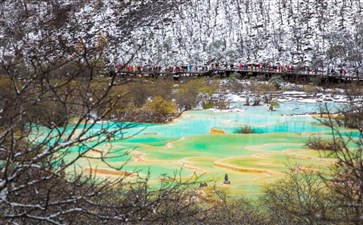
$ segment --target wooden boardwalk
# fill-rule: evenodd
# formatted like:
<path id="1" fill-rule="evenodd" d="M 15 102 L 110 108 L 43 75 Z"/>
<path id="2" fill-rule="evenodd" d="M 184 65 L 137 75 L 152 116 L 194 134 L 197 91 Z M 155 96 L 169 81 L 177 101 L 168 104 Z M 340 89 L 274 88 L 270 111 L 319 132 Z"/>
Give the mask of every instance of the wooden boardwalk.
<path id="1" fill-rule="evenodd" d="M 254 70 L 225 69 L 211 69 L 213 70 L 193 71 L 175 71 L 171 72 L 159 71 L 119 71 L 116 73 L 120 76 L 128 78 L 129 77 L 149 77 L 153 78 L 168 77 L 172 77 L 177 80 L 179 79 L 193 77 L 208 77 L 227 78 L 232 76 L 236 78 L 244 79 L 248 79 L 252 77 L 258 77 L 267 80 L 274 76 L 279 76 L 283 79 L 287 81 L 298 82 L 309 82 L 312 78 L 316 77 L 320 77 L 323 81 L 330 82 L 363 82 L 363 74 L 347 75 L 342 75 L 338 73 L 322 73 L 310 71 L 311 72 L 301 71 L 288 72 L 284 71 Z"/>

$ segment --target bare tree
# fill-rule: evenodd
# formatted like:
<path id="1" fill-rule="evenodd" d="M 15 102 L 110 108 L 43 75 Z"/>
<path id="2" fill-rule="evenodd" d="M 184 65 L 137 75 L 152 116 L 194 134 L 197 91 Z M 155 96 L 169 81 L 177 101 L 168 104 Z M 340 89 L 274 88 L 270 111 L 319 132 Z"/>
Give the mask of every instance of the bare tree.
<path id="1" fill-rule="evenodd" d="M 317 150 L 320 151 L 322 156 L 329 157 L 335 160 L 334 164 L 330 167 L 330 171 L 319 172 L 298 166 L 292 168 L 286 179 L 266 188 L 262 201 L 274 222 L 281 224 L 362 224 L 363 220 L 363 141 L 362 130 L 361 89 L 357 87 L 348 89 L 346 93 L 350 100 L 348 106 L 340 111 L 332 114 L 326 106 L 324 112 L 327 116 L 319 121 L 324 125 L 328 126 L 331 130 L 332 137 L 327 144 L 321 145 L 323 140 L 318 140 Z M 354 128 L 355 132 L 348 132 L 341 129 L 342 126 L 347 127 Z"/>
<path id="2" fill-rule="evenodd" d="M 125 171 L 122 165 L 118 167 L 111 166 L 108 161 L 113 156 L 110 145 L 106 145 L 110 140 L 127 138 L 123 132 L 136 124 L 110 120 L 118 102 L 127 100 L 127 92 L 114 93 L 122 82 L 114 73 L 109 73 L 107 54 L 112 47 L 112 42 L 102 30 L 85 29 L 83 22 L 77 16 L 74 3 L 81 7 L 88 2 L 95 4 L 101 1 L 75 1 L 68 3 L 61 1 L 1 1 L 2 31 L 7 37 L 1 37 L 0 111 L 0 220 L 5 223 L 14 224 L 82 224 L 159 223 L 180 217 L 192 217 L 196 212 L 194 199 L 197 195 L 193 190 L 193 183 L 175 179 L 162 182 L 159 188 L 151 189 L 146 178 L 140 178 L 132 171 Z M 118 171 L 118 178 L 104 180 L 97 177 L 97 167 L 86 170 L 77 164 L 80 159 L 96 159 L 110 166 L 110 170 Z M 140 13 L 145 5 L 153 6 L 155 10 L 169 7 L 170 2 L 154 1 L 131 1 L 126 5 L 117 6 L 122 10 Z M 124 26 L 128 29 L 138 25 L 141 18 L 136 17 L 133 24 L 126 24 L 127 14 L 125 14 Z M 101 146 L 104 150 L 97 156 L 90 154 Z M 127 152 L 116 156 L 128 158 Z M 162 15 L 162 10 L 156 15 Z M 138 6 L 140 11 L 135 11 Z"/>

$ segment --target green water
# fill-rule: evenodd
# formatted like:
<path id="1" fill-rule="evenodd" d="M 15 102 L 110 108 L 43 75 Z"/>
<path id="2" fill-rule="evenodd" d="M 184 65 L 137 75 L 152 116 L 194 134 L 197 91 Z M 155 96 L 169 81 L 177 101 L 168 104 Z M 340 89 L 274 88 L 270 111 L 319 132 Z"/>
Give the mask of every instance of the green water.
<path id="1" fill-rule="evenodd" d="M 179 176 L 186 179 L 195 175 L 201 175 L 203 180 L 211 180 L 222 186 L 224 174 L 228 174 L 232 184 L 225 188 L 236 194 L 254 195 L 260 193 L 263 186 L 283 177 L 288 165 L 324 170 L 333 162 L 329 159 L 321 159 L 317 152 L 310 151 L 304 146 L 304 142 L 314 133 L 319 133 L 324 136 L 330 136 L 330 128 L 318 125 L 316 120 L 311 116 L 295 114 L 318 112 L 320 105 L 311 103 L 284 103 L 274 112 L 267 111 L 266 106 L 252 107 L 239 106 L 240 111 L 220 112 L 215 112 L 207 110 L 185 112 L 181 118 L 176 119 L 173 123 L 152 125 L 148 124 L 140 124 L 117 135 L 115 139 L 111 141 L 111 145 L 106 144 L 97 147 L 98 150 L 111 151 L 111 158 L 106 162 L 118 168 L 128 162 L 122 169 L 131 172 L 136 172 L 145 178 L 150 171 L 152 183 L 158 183 L 162 177 Z M 234 129 L 242 125 L 248 125 L 253 127 L 255 134 L 233 134 Z M 107 165 L 96 160 L 80 160 L 80 166 L 87 167 L 91 165 L 98 168 L 107 168 Z M 225 134 L 211 134 L 212 129 L 222 130 Z M 103 126 L 94 126 L 93 132 L 105 127 Z M 114 128 L 118 125 L 110 123 L 109 130 Z M 70 150 L 78 152 L 77 146 Z M 124 152 L 130 152 L 128 156 L 123 155 Z M 125 141 L 122 137 L 129 137 Z"/>

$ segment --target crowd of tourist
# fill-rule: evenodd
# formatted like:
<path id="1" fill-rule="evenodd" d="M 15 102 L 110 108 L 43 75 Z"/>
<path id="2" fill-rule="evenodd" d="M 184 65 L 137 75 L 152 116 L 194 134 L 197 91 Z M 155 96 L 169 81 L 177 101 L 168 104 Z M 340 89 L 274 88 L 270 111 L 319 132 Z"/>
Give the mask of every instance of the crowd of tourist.
<path id="1" fill-rule="evenodd" d="M 256 63 L 251 63 L 247 64 L 241 63 L 232 63 L 228 64 L 216 63 L 205 65 L 193 65 L 193 64 L 177 66 L 152 66 L 148 65 L 144 66 L 136 65 L 127 65 L 115 64 L 115 73 L 137 73 L 146 74 L 179 73 L 205 73 L 211 71 L 253 71 L 267 72 L 286 73 L 296 73 L 318 75 L 322 74 L 326 75 L 326 74 L 346 76 L 363 76 L 362 71 L 358 67 L 348 68 L 343 66 L 333 67 L 320 68 L 308 66 L 292 65 L 275 65 L 263 63 L 264 64 Z"/>

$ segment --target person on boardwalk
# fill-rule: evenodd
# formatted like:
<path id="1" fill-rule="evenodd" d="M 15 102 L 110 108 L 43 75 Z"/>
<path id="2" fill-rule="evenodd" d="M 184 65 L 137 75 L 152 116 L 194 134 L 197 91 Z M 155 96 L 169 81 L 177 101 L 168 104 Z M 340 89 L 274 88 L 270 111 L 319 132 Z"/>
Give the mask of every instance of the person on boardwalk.
<path id="1" fill-rule="evenodd" d="M 189 64 L 188 69 L 189 72 L 192 72 L 193 68 L 193 65 L 191 64 Z"/>

